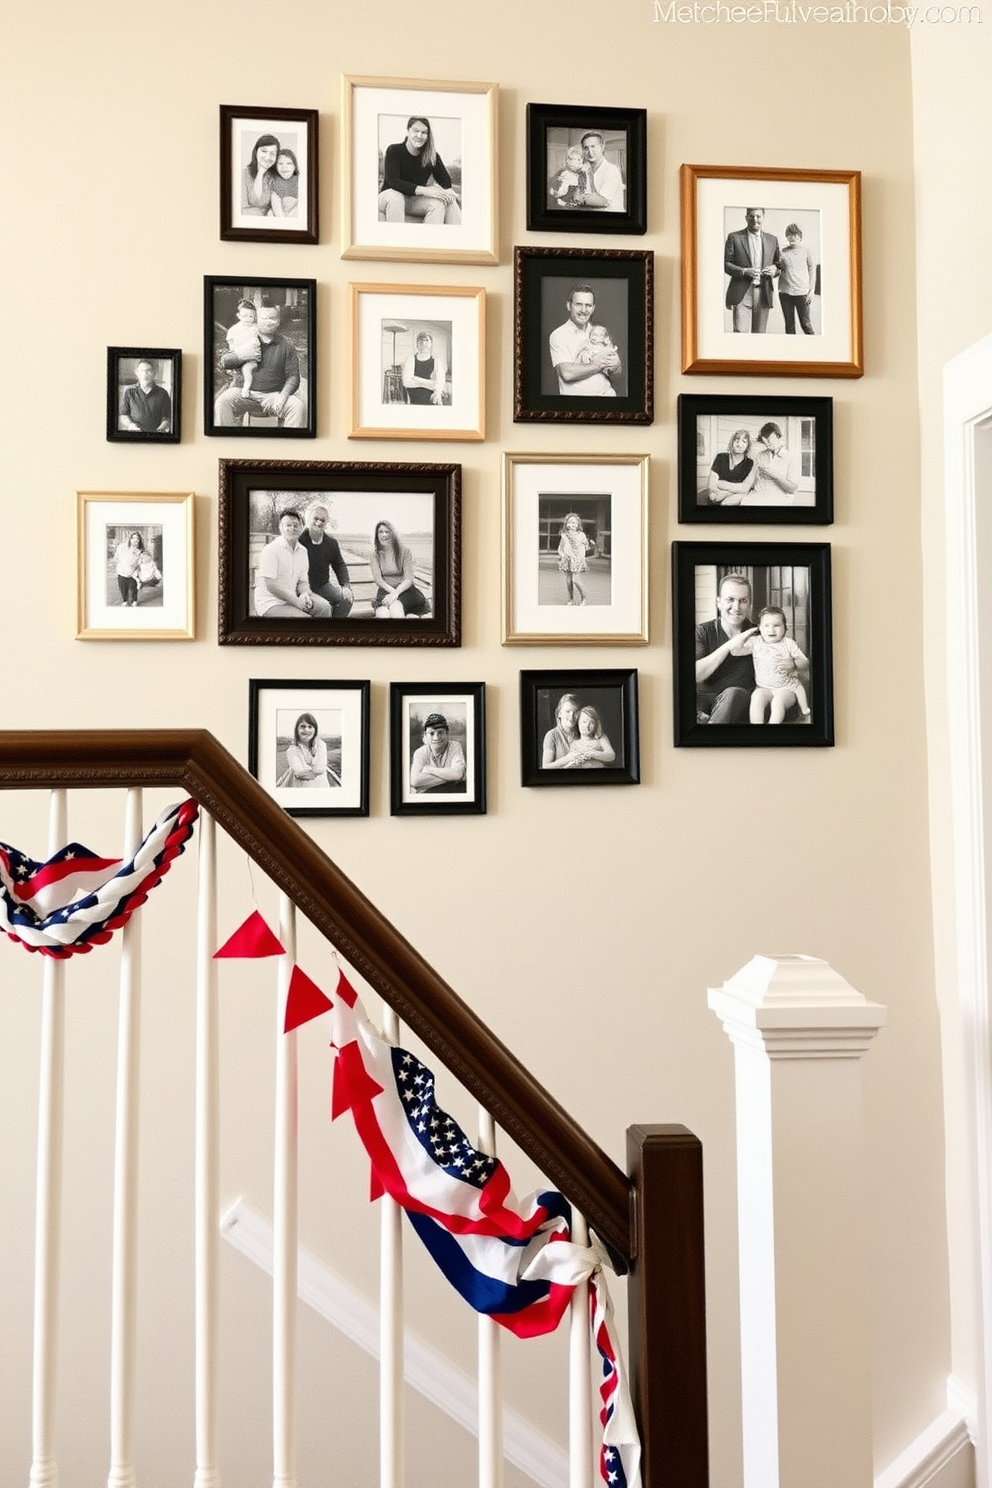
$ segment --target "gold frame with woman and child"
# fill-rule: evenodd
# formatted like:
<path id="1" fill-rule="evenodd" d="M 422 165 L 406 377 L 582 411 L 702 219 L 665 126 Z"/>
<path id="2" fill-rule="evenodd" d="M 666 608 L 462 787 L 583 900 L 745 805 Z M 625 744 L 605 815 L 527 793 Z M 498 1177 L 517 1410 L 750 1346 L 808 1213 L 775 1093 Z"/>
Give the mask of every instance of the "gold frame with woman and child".
<path id="1" fill-rule="evenodd" d="M 195 618 L 194 587 L 194 493 L 148 493 L 78 491 L 76 509 L 77 597 L 77 640 L 194 640 Z M 150 567 L 147 577 L 141 573 L 136 557 L 130 575 L 123 583 L 115 576 L 127 571 L 116 565 L 114 549 L 129 530 L 139 538 L 138 551 L 146 554 Z"/>

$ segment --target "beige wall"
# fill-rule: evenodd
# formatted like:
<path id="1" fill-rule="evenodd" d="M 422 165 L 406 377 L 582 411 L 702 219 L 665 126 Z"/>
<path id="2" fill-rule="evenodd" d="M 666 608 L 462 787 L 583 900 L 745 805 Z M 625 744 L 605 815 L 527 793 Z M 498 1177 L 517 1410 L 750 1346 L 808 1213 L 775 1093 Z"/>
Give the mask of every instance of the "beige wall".
<path id="1" fill-rule="evenodd" d="M 629 1121 L 683 1120 L 706 1142 L 714 1485 L 739 1483 L 732 1057 L 704 995 L 757 951 L 821 954 L 868 997 L 889 1004 L 892 1022 L 866 1060 L 877 1462 L 882 1468 L 941 1410 L 949 1357 L 938 1029 L 933 983 L 926 793 L 915 359 L 912 132 L 909 39 L 899 28 L 653 25 L 649 5 L 505 6 L 487 10 L 440 1 L 424 13 L 383 0 L 369 7 L 192 5 L 66 10 L 45 0 L 5 17 L 4 135 L 15 147 L 3 212 L 8 304 L 0 402 L 4 415 L 0 582 L 8 641 L 0 695 L 0 727 L 205 725 L 244 760 L 249 677 L 370 677 L 374 680 L 371 819 L 313 823 L 316 838 L 618 1159 Z M 837 523 L 824 534 L 833 542 L 837 747 L 828 751 L 673 750 L 669 543 L 707 534 L 677 525 L 674 410 L 678 392 L 771 391 L 834 396 Z M 217 648 L 216 462 L 219 456 L 464 461 L 464 644 L 460 651 Z M 512 245 L 543 240 L 524 229 L 524 109 L 528 101 L 642 105 L 649 109 L 649 235 L 627 243 L 656 251 L 656 422 L 647 429 L 512 425 Z M 866 378 L 855 382 L 688 379 L 679 374 L 677 167 L 683 162 L 858 168 L 864 173 Z M 339 73 L 497 80 L 501 84 L 501 263 L 489 269 L 343 263 L 339 256 Z M 502 649 L 499 643 L 500 451 L 648 452 L 651 456 L 651 644 L 644 649 Z M 488 441 L 466 446 L 347 442 L 347 283 L 483 283 L 489 295 Z M 321 375 L 315 442 L 207 440 L 202 436 L 201 276 L 240 273 L 316 277 Z M 197 491 L 197 640 L 189 645 L 74 641 L 75 490 Z M 637 789 L 583 792 L 520 789 L 517 688 L 521 666 L 638 666 L 643 780 Z M 217 238 L 217 116 L 219 103 L 320 108 L 322 244 L 314 248 L 222 243 Z M 489 687 L 490 814 L 483 819 L 390 820 L 385 731 L 389 680 L 484 679 Z M 104 350 L 111 343 L 184 348 L 184 442 L 171 448 L 104 442 Z M 264 1207 L 263 1159 L 237 1148 L 225 1167 L 226 1199 L 248 1187 Z M 314 1054 L 305 1139 L 321 1152 L 326 1108 L 323 1065 Z M 334 1205 L 318 1183 L 305 1196 L 307 1243 L 321 1249 Z M 238 866 L 228 892 L 230 924 L 248 907 L 247 881 Z M 540 1424 L 561 1414 L 537 1380 L 527 1408 Z M 246 1037 L 264 1039 L 270 1014 L 244 999 Z M 228 1075 L 250 1087 L 257 1061 L 247 1056 Z M 149 997 L 173 994 L 174 977 L 152 974 Z M 21 1464 L 25 1448 L 0 1436 L 0 1453 Z M 8 948 L 0 978 L 22 969 Z M 3 1132 L 20 1119 L 4 1101 Z"/>

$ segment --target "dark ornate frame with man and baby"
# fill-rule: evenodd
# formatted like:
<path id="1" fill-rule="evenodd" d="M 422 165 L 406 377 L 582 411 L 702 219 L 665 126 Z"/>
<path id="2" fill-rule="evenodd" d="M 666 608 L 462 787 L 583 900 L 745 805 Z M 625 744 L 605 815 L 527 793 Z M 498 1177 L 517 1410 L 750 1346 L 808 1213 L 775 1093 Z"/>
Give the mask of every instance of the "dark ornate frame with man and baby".
<path id="1" fill-rule="evenodd" d="M 820 747 L 834 744 L 834 717 L 831 626 L 831 552 L 829 543 L 673 543 L 673 653 L 675 745 L 697 747 Z"/>
<path id="2" fill-rule="evenodd" d="M 541 231 L 564 232 L 644 234 L 647 226 L 646 197 L 646 168 L 647 110 L 529 103 L 527 107 L 527 229 Z"/>
<path id="3" fill-rule="evenodd" d="M 257 438 L 315 438 L 316 432 L 317 382 L 316 280 L 310 279 L 204 276 L 204 433 L 209 436 Z"/>
<path id="4" fill-rule="evenodd" d="M 586 787 L 639 784 L 640 778 L 638 699 L 638 676 L 636 668 L 527 670 L 520 672 L 521 781 L 522 786 L 573 786 Z"/>
<path id="5" fill-rule="evenodd" d="M 108 441 L 163 443 L 181 442 L 182 354 L 181 349 L 133 347 L 107 347 L 106 437 Z"/>
<path id="6" fill-rule="evenodd" d="M 486 689 L 485 682 L 436 682 L 392 682 L 389 701 L 390 760 L 390 811 L 393 816 L 452 815 L 482 815 L 487 811 Z"/>
<path id="7" fill-rule="evenodd" d="M 778 525 L 824 525 L 833 522 L 833 400 L 828 397 L 729 396 L 681 394 L 678 399 L 679 520 L 687 523 Z"/>
<path id="8" fill-rule="evenodd" d="M 220 238 L 224 241 L 269 242 L 315 244 L 319 241 L 318 212 L 318 110 L 220 105 Z"/>
<path id="9" fill-rule="evenodd" d="M 370 688 L 369 680 L 283 679 L 250 679 L 248 769 L 291 817 L 369 816 Z"/>
<path id="10" fill-rule="evenodd" d="M 611 250 L 517 247 L 514 251 L 514 421 L 648 423 L 653 421 L 653 252 L 642 250 Z"/>
<path id="11" fill-rule="evenodd" d="M 456 646 L 461 644 L 461 465 L 437 464 L 223 460 L 219 461 L 219 642 L 230 644 Z"/>
<path id="12" fill-rule="evenodd" d="M 861 248 L 861 172 L 855 171 L 685 165 L 681 169 L 682 347 L 684 373 L 829 377 L 863 376 Z"/>
<path id="13" fill-rule="evenodd" d="M 499 263 L 497 213 L 497 84 L 399 79 L 345 75 L 342 79 L 341 176 L 342 193 L 342 257 L 417 262 L 492 264 Z"/>

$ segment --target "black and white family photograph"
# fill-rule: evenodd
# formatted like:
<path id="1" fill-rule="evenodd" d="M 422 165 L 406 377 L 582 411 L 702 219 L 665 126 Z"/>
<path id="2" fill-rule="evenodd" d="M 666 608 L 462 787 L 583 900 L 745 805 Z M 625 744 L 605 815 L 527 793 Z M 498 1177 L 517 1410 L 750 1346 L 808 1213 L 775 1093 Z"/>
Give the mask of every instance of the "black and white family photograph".
<path id="1" fill-rule="evenodd" d="M 208 276 L 204 282 L 204 367 L 209 370 L 204 378 L 204 423 L 206 435 L 314 438 L 315 434 L 316 367 L 315 280 L 257 280 L 250 282 Z"/>
<path id="2" fill-rule="evenodd" d="M 533 249 L 515 248 L 515 420 L 650 422 L 653 416 L 653 371 L 651 353 L 652 255 L 633 251 L 552 249 Z"/>
<path id="3" fill-rule="evenodd" d="M 555 231 L 643 233 L 646 229 L 645 198 L 646 111 L 634 109 L 607 109 L 527 104 L 528 155 L 528 228 Z"/>
<path id="4" fill-rule="evenodd" d="M 485 715 L 485 684 L 454 684 L 393 683 L 390 690 L 391 806 L 392 815 L 435 814 L 483 814 L 486 809 Z"/>
<path id="5" fill-rule="evenodd" d="M 503 454 L 503 644 L 645 644 L 648 638 L 647 533 L 647 455 L 606 456 Z"/>
<path id="6" fill-rule="evenodd" d="M 317 112 L 313 110 L 240 109 L 232 106 L 220 106 L 221 204 L 221 240 L 317 242 Z"/>
<path id="7" fill-rule="evenodd" d="M 678 401 L 681 521 L 809 523 L 828 524 L 833 518 L 832 441 L 832 399 L 824 398 L 700 396 L 681 394 Z"/>
<path id="8" fill-rule="evenodd" d="M 412 261 L 496 262 L 496 86 L 488 84 L 416 84 L 404 79 L 343 78 L 343 162 L 347 174 L 343 219 L 344 257 L 388 258 Z"/>
<path id="9" fill-rule="evenodd" d="M 109 524 L 105 526 L 106 569 L 106 602 L 108 606 L 121 606 L 125 608 L 160 608 L 164 603 L 163 575 L 163 533 L 161 524 L 144 524 L 140 526 Z"/>
<path id="10" fill-rule="evenodd" d="M 586 495 L 541 493 L 538 503 L 537 541 L 538 563 L 538 604 L 542 606 L 609 606 L 612 602 L 612 576 L 611 553 L 612 526 L 610 494 Z"/>
<path id="11" fill-rule="evenodd" d="M 107 440 L 126 442 L 180 442 L 182 352 L 177 349 L 150 349 L 130 347 L 109 347 L 108 352 L 106 430 Z"/>
<path id="12" fill-rule="evenodd" d="M 724 329 L 735 333 L 756 334 L 818 335 L 821 331 L 821 212 L 795 206 L 775 207 L 731 205 L 724 208 L 725 241 L 723 259 L 725 310 Z"/>
<path id="13" fill-rule="evenodd" d="M 522 785 L 556 785 L 638 784 L 639 764 L 636 669 L 603 671 L 521 671 Z"/>
<path id="14" fill-rule="evenodd" d="M 351 381 L 351 438 L 479 440 L 484 437 L 485 407 L 485 289 L 474 286 L 405 285 L 395 289 L 379 284 L 351 284 L 350 289 L 353 375 Z"/>
<path id="15" fill-rule="evenodd" d="M 860 172 L 718 167 L 683 165 L 680 172 L 681 204 L 683 372 L 700 373 L 857 377 L 863 375 Z"/>
<path id="16" fill-rule="evenodd" d="M 457 644 L 459 525 L 459 467 L 345 463 L 222 461 L 220 467 L 220 608 L 222 641 L 294 644 Z"/>
<path id="17" fill-rule="evenodd" d="M 77 577 L 77 638 L 83 640 L 149 639 L 180 640 L 195 638 L 193 494 L 188 492 L 167 493 L 81 492 L 77 492 L 76 519 L 78 564 Z"/>
<path id="18" fill-rule="evenodd" d="M 825 744 L 833 741 L 830 645 L 829 544 L 743 544 L 738 547 L 675 543 L 676 660 L 676 743 Z"/>
<path id="19" fill-rule="evenodd" d="M 268 680 L 252 679 L 249 684 L 249 769 L 291 816 L 368 815 L 369 682 Z"/>

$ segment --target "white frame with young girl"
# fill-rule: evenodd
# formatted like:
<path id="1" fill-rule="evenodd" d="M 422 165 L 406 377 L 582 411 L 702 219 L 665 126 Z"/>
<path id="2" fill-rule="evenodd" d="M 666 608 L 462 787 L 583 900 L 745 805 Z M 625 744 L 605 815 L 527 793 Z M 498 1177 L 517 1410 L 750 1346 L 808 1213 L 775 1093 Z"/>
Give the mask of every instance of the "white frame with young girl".
<path id="1" fill-rule="evenodd" d="M 369 806 L 370 681 L 253 679 L 249 680 L 249 770 L 290 817 L 368 816 Z"/>
<path id="2" fill-rule="evenodd" d="M 502 644 L 589 645 L 646 644 L 648 640 L 648 455 L 572 455 L 503 453 Z"/>
<path id="3" fill-rule="evenodd" d="M 134 493 L 81 491 L 77 493 L 76 522 L 77 554 L 77 640 L 193 640 L 194 632 L 193 493 Z M 130 567 L 117 563 L 116 551 L 134 535 L 138 540 Z M 154 531 L 154 549 L 142 536 Z M 142 561 L 150 566 L 145 574 Z"/>
<path id="4" fill-rule="evenodd" d="M 492 264 L 498 263 L 497 192 L 497 84 L 379 78 L 345 75 L 342 79 L 342 257 L 399 261 Z M 431 211 L 440 220 L 390 220 L 380 199 L 384 194 L 383 164 L 389 144 L 408 143 L 410 156 L 433 150 L 441 161 L 440 181 L 431 174 L 416 196 L 430 195 L 437 204 Z M 415 119 L 427 120 L 429 136 L 411 141 L 409 123 Z"/>
<path id="5" fill-rule="evenodd" d="M 319 241 L 318 214 L 318 114 L 316 110 L 220 105 L 220 238 L 225 241 L 240 241 L 315 244 Z M 259 148 L 263 142 L 270 155 L 259 161 Z M 265 184 L 264 191 L 255 184 L 261 175 Z M 291 176 L 286 169 L 290 161 L 296 170 Z M 249 192 L 257 192 L 258 202 L 253 204 Z M 284 202 L 293 202 L 289 210 L 280 205 Z M 277 154 L 271 156 L 272 141 Z"/>

